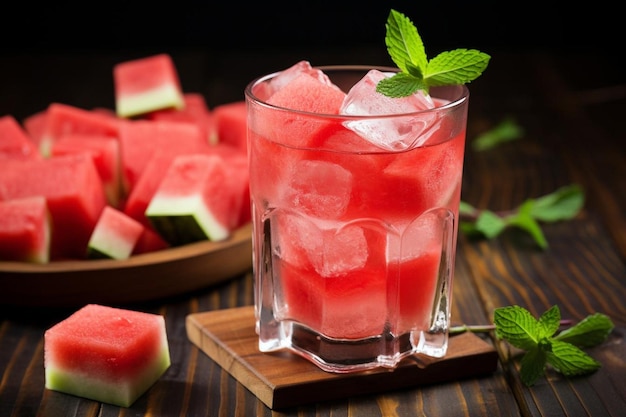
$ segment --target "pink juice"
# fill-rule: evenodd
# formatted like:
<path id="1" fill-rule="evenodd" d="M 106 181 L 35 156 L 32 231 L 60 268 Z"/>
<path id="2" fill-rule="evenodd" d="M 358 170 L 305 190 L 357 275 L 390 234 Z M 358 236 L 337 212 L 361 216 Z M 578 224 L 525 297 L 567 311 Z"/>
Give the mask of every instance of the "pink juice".
<path id="1" fill-rule="evenodd" d="M 363 122 L 356 116 L 338 115 L 339 109 L 332 110 L 337 99 L 316 98 L 326 114 L 290 110 L 258 100 L 254 87 L 248 91 L 248 137 L 252 210 L 257 322 L 261 351 L 269 351 L 287 347 L 331 371 L 340 372 L 379 366 L 394 366 L 403 356 L 418 352 L 442 357 L 447 347 L 447 331 L 464 151 L 466 106 L 454 107 L 449 104 L 462 89 L 435 101 L 442 108 L 421 114 L 369 117 Z M 424 126 L 418 135 L 408 134 L 396 143 L 376 142 L 367 137 L 369 130 L 394 123 L 399 118 L 412 126 L 419 122 Z M 256 83 L 260 96 L 270 89 L 266 83 Z M 322 95 L 317 89 L 307 92 L 307 101 L 312 93 Z"/>

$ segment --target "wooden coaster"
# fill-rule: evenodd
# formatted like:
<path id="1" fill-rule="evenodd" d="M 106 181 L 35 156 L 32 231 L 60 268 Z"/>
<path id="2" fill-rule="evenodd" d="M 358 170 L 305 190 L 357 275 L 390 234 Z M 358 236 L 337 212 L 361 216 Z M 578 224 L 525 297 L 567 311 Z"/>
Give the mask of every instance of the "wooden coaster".
<path id="1" fill-rule="evenodd" d="M 307 360 L 286 350 L 278 352 L 263 353 L 258 350 L 258 337 L 254 329 L 254 306 L 219 310 L 188 315 L 186 319 L 187 338 L 269 407 L 275 409 L 366 394 L 371 394 L 414 386 L 450 381 L 494 372 L 497 366 L 497 354 L 494 347 L 471 332 L 450 337 L 448 351 L 444 358 L 438 359 L 417 355 L 406 359 L 394 370 L 380 369 L 355 373 L 335 374 L 323 371 Z"/>

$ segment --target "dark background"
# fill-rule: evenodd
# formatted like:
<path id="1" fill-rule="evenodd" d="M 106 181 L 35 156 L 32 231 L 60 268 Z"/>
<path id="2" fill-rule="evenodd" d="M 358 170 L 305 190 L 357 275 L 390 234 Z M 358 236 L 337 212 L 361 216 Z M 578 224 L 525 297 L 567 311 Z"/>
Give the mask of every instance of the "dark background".
<path id="1" fill-rule="evenodd" d="M 607 48 L 607 44 L 621 44 L 623 24 L 617 2 L 599 1 L 575 3 L 528 0 L 521 2 L 468 0 L 388 1 L 371 2 L 348 0 L 242 2 L 229 0 L 179 1 L 173 0 L 158 2 L 116 1 L 50 2 L 38 6 L 28 1 L 6 5 L 12 12 L 4 13 L 0 31 L 4 51 L 10 53 L 48 51 L 165 48 L 205 48 L 213 50 L 246 50 L 258 48 L 352 47 L 367 44 L 384 45 L 385 23 L 390 7 L 402 12 L 412 19 L 418 28 L 430 55 L 442 48 L 463 47 L 489 50 L 537 48 L 560 50 L 587 48 Z"/>
<path id="2" fill-rule="evenodd" d="M 385 46 L 385 25 L 390 9 L 394 8 L 412 19 L 419 31 L 430 59 L 441 51 L 457 48 L 475 48 L 492 55 L 490 67 L 503 64 L 507 55 L 530 51 L 551 54 L 576 54 L 573 64 L 584 68 L 593 65 L 597 54 L 611 57 L 620 78 L 623 21 L 616 4 L 604 0 L 584 3 L 579 8 L 571 2 L 558 3 L 532 0 L 523 2 L 455 0 L 437 1 L 340 1 L 288 2 L 282 1 L 246 2 L 226 0 L 146 2 L 112 0 L 36 4 L 28 1 L 6 3 L 0 30 L 0 115 L 11 114 L 20 119 L 44 109 L 52 102 L 60 102 L 84 108 L 104 107 L 114 108 L 112 69 L 116 63 L 158 53 L 169 53 L 175 59 L 184 91 L 203 93 L 210 107 L 242 99 L 245 85 L 255 77 L 285 68 L 303 58 L 315 65 L 349 64 L 392 65 Z"/>

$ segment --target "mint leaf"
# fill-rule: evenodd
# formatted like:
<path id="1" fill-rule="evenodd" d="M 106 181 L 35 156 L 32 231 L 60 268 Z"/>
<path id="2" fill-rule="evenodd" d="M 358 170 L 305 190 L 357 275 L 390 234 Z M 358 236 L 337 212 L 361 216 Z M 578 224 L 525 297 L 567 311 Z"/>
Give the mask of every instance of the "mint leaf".
<path id="1" fill-rule="evenodd" d="M 553 339 L 551 351 L 546 352 L 547 357 L 547 361 L 554 369 L 568 377 L 586 374 L 594 371 L 600 368 L 601 364 L 574 345 Z"/>
<path id="2" fill-rule="evenodd" d="M 389 97 L 396 98 L 409 96 L 418 90 L 427 88 L 423 79 L 417 78 L 405 73 L 396 73 L 394 76 L 380 80 L 377 86 L 377 91 Z"/>
<path id="3" fill-rule="evenodd" d="M 541 377 L 545 374 L 545 370 L 547 361 L 547 356 L 544 350 L 537 348 L 528 351 L 522 358 L 520 364 L 520 378 L 526 386 L 531 386 Z"/>
<path id="4" fill-rule="evenodd" d="M 496 326 L 496 337 L 507 340 L 510 344 L 521 349 L 528 350 L 536 348 L 538 344 L 539 340 L 538 336 L 540 331 L 538 321 L 525 309 L 518 306 L 509 306 L 511 307 L 497 308 L 494 312 L 494 323 Z"/>
<path id="5" fill-rule="evenodd" d="M 437 86 L 461 84 L 468 83 L 479 77 L 486 68 L 491 56 L 474 49 L 458 49 L 440 54 L 429 61 L 426 54 L 423 42 L 413 22 L 403 14 L 391 9 L 386 25 L 386 32 L 385 43 L 390 56 L 401 72 L 395 75 L 396 80 L 389 82 L 385 80 L 380 81 L 377 86 L 377 92 L 390 97 L 406 97 L 421 89 L 427 94 L 430 86 Z"/>
<path id="6" fill-rule="evenodd" d="M 518 209 L 516 214 L 507 218 L 507 225 L 519 228 L 531 235 L 537 245 L 542 249 L 546 249 L 548 245 L 547 241 L 540 226 L 532 215 L 532 209 L 534 205 L 534 201 L 530 200 L 526 200 Z"/>
<path id="7" fill-rule="evenodd" d="M 427 57 L 423 43 L 414 24 L 403 14 L 391 9 L 386 26 L 386 35 L 385 42 L 390 56 L 399 69 L 406 73 L 413 73 L 409 70 L 409 66 L 418 68 L 423 75 L 427 65 Z"/>
<path id="8" fill-rule="evenodd" d="M 560 188 L 554 192 L 537 199 L 534 202 L 531 212 L 532 217 L 538 220 L 549 222 L 571 219 L 577 215 L 583 206 L 584 202 L 584 193 L 579 185 L 574 184 Z"/>
<path id="9" fill-rule="evenodd" d="M 483 151 L 491 149 L 503 143 L 509 142 L 521 138 L 524 133 L 523 129 L 511 118 L 506 118 L 498 124 L 498 125 L 476 137 L 472 142 L 472 148 L 477 151 Z"/>
<path id="10" fill-rule="evenodd" d="M 554 192 L 535 199 L 528 199 L 515 209 L 502 212 L 494 212 L 486 209 L 480 210 L 462 201 L 459 208 L 460 229 L 463 233 L 474 236 L 480 235 L 489 239 L 495 238 L 507 229 L 515 227 L 524 231 L 529 234 L 540 249 L 548 249 L 548 243 L 543 233 L 540 222 L 555 222 L 574 218 L 584 206 L 584 193 L 580 186 L 574 184 L 560 188 Z"/>
<path id="11" fill-rule="evenodd" d="M 458 49 L 441 53 L 428 62 L 424 76 L 428 86 L 439 86 L 459 84 L 465 84 L 470 82 L 479 77 L 486 68 L 489 62 L 490 56 L 475 49 Z"/>
<path id="12" fill-rule="evenodd" d="M 614 324 L 609 317 L 600 313 L 596 313 L 587 317 L 576 325 L 565 330 L 555 337 L 555 340 L 566 342 L 579 347 L 587 347 L 594 346 L 601 343 L 606 340 L 608 336 L 614 328 Z"/>
<path id="13" fill-rule="evenodd" d="M 554 335 L 558 330 L 560 326 L 561 316 L 559 307 L 555 305 L 549 309 L 541 315 L 539 319 L 540 329 L 541 329 L 538 336 L 541 338 L 548 338 Z"/>
<path id="14" fill-rule="evenodd" d="M 597 313 L 586 318 L 571 328 L 553 336 L 561 324 L 561 318 L 560 311 L 557 306 L 550 307 L 537 321 L 525 308 L 517 306 L 495 308 L 494 315 L 495 334 L 499 339 L 503 339 L 512 345 L 526 351 L 520 362 L 520 377 L 523 383 L 529 386 L 534 384 L 538 378 L 542 376 L 547 364 L 567 377 L 581 375 L 593 372 L 600 368 L 601 364 L 579 348 L 574 343 L 587 347 L 601 343 L 605 340 L 613 329 L 613 323 L 607 316 Z"/>

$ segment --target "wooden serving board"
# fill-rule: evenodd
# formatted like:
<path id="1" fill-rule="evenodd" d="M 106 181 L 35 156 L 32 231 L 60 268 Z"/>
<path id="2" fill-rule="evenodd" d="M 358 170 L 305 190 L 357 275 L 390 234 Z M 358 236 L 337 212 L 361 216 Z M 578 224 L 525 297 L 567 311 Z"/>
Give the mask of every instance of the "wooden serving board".
<path id="1" fill-rule="evenodd" d="M 436 359 L 418 355 L 406 359 L 393 371 L 383 369 L 347 374 L 334 374 L 323 371 L 307 360 L 288 351 L 261 353 L 258 348 L 258 337 L 254 329 L 254 307 L 249 306 L 191 314 L 186 317 L 186 329 L 189 340 L 199 348 L 270 408 L 276 409 L 360 395 L 377 393 L 414 386 L 443 382 L 492 373 L 496 370 L 498 357 L 494 347 L 473 333 L 465 333 L 451 337 L 446 358 Z"/>

